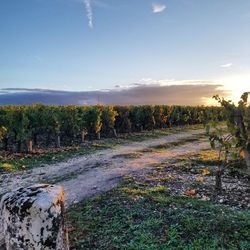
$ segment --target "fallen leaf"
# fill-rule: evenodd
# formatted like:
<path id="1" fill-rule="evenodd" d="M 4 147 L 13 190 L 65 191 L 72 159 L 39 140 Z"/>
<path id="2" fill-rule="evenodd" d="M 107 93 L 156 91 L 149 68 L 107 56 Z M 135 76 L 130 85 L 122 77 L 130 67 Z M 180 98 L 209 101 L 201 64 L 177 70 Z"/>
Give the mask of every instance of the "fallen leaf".
<path id="1" fill-rule="evenodd" d="M 241 150 L 240 153 L 240 157 L 245 158 L 245 154 L 244 150 Z"/>
<path id="2" fill-rule="evenodd" d="M 187 196 L 192 197 L 196 195 L 197 191 L 194 189 L 189 189 L 191 190 L 186 190 L 184 194 Z"/>

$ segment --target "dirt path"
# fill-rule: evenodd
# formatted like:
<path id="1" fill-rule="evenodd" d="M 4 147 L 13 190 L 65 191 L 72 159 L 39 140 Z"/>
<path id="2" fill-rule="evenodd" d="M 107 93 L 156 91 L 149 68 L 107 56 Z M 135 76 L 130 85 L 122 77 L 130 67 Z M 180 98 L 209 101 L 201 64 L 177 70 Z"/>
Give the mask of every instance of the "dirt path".
<path id="1" fill-rule="evenodd" d="M 139 142 L 134 142 L 127 145 L 120 146 L 114 149 L 102 150 L 93 154 L 75 158 L 59 163 L 13 173 L 8 173 L 0 175 L 0 196 L 5 193 L 17 188 L 22 187 L 29 186 L 36 183 L 56 183 L 63 186 L 65 191 L 65 203 L 67 207 L 86 198 L 109 190 L 116 186 L 123 176 L 135 173 L 144 175 L 157 164 L 174 158 L 178 156 L 185 155 L 210 147 L 208 141 L 200 138 L 204 133 L 204 129 L 199 130 L 191 130 L 187 132 L 181 132 L 156 139 L 152 139 Z M 176 144 L 165 150 L 155 150 L 154 147 L 161 145 L 170 145 L 181 141 L 180 145 Z M 0 250 L 3 242 L 3 235 L 0 234 Z M 185 140 L 196 139 L 191 143 L 185 143 Z M 0 232 L 2 226 L 0 222 Z"/>
<path id="2" fill-rule="evenodd" d="M 149 170 L 154 164 L 185 154 L 210 147 L 208 142 L 199 140 L 181 146 L 177 146 L 167 150 L 156 151 L 144 150 L 162 144 L 179 142 L 185 140 L 201 136 L 205 131 L 202 129 L 183 132 L 161 137 L 157 139 L 151 139 L 140 142 L 136 142 L 113 149 L 103 150 L 94 154 L 71 159 L 65 162 L 40 167 L 25 171 L 13 173 L 3 174 L 0 177 L 0 195 L 17 188 L 17 184 L 24 187 L 36 183 L 57 183 L 64 186 L 66 203 L 67 207 L 97 193 L 104 192 L 114 187 L 119 181 L 121 177 L 139 171 L 143 172 Z"/>

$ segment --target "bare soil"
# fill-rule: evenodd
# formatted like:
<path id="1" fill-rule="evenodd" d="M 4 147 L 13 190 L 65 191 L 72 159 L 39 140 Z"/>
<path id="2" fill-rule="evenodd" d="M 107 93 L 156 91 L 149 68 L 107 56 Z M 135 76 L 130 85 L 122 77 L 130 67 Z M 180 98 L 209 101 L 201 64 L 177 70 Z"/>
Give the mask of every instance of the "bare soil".
<path id="1" fill-rule="evenodd" d="M 37 183 L 56 183 L 63 186 L 65 191 L 65 197 L 66 207 L 78 202 L 87 197 L 109 190 L 118 184 L 120 180 L 123 176 L 137 172 L 141 172 L 142 174 L 152 168 L 154 165 L 181 155 L 209 148 L 209 143 L 205 140 L 199 140 L 162 151 L 148 150 L 158 146 L 179 142 L 200 136 L 205 133 L 202 128 L 201 130 L 194 130 L 173 134 L 155 139 L 146 140 L 141 142 L 135 142 L 112 149 L 103 150 L 90 155 L 74 158 L 67 161 L 51 165 L 47 165 L 29 170 L 20 171 L 12 173 L 5 173 L 0 176 L 0 195 L 13 190 L 18 187 L 25 187 Z"/>

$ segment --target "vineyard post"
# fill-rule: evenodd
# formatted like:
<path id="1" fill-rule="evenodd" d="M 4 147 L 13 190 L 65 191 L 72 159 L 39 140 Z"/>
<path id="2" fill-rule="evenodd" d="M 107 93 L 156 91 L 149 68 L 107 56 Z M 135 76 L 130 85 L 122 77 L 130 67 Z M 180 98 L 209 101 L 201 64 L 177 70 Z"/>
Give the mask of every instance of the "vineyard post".
<path id="1" fill-rule="evenodd" d="M 81 135 L 81 142 L 84 143 L 85 141 L 85 135 L 87 134 L 85 130 L 82 130 Z"/>
<path id="2" fill-rule="evenodd" d="M 61 147 L 61 140 L 60 135 L 57 135 L 56 140 L 56 147 L 59 148 Z"/>
<path id="3" fill-rule="evenodd" d="M 113 133 L 116 139 L 118 137 L 117 134 L 116 130 L 117 129 L 113 128 Z"/>
<path id="4" fill-rule="evenodd" d="M 101 135 L 99 131 L 97 134 L 97 140 L 100 140 L 101 139 Z"/>
<path id="5" fill-rule="evenodd" d="M 29 140 L 27 144 L 27 148 L 29 153 L 31 153 L 33 150 L 33 141 L 31 140 Z"/>

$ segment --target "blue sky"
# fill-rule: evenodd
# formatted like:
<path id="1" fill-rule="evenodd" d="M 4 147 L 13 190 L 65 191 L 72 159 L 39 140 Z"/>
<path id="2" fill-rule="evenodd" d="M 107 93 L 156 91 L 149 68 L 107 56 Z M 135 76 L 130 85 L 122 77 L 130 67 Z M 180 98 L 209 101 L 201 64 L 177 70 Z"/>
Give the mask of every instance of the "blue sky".
<path id="1" fill-rule="evenodd" d="M 202 83 L 223 84 L 225 89 L 232 90 L 234 95 L 250 87 L 250 0 L 115 0 L 0 0 L 0 88 L 38 88 L 79 91 L 112 88 L 117 85 L 126 86 L 133 83 L 152 84 L 183 84 L 194 81 Z"/>

